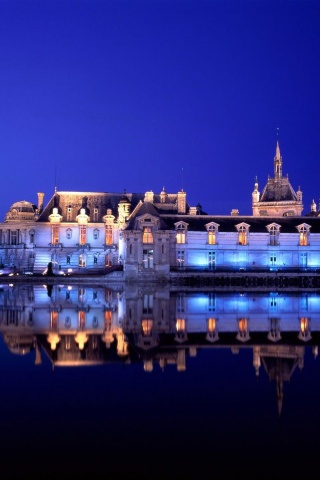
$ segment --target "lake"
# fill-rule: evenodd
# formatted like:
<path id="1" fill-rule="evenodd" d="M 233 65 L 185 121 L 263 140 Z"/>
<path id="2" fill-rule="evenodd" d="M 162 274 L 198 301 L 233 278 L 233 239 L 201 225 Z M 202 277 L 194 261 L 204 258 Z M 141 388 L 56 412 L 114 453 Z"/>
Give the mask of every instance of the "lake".
<path id="1" fill-rule="evenodd" d="M 1 406 L 0 415 L 1 441 L 1 472 L 5 479 L 29 475 L 35 478 L 158 478 L 199 478 L 229 476 L 236 478 L 256 478 L 261 475 L 309 474 L 318 464 L 320 413 L 320 370 L 318 352 L 320 333 L 320 296 L 318 292 L 230 292 L 135 285 L 44 285 L 28 283 L 4 284 L 0 288 L 0 354 Z"/>

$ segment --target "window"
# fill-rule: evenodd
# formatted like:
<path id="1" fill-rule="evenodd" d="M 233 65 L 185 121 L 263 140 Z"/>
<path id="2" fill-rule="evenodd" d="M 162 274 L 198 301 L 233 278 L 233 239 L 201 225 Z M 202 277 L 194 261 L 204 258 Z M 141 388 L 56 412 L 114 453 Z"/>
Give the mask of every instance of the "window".
<path id="1" fill-rule="evenodd" d="M 59 225 L 54 224 L 51 228 L 51 242 L 53 245 L 57 245 L 59 242 Z"/>
<path id="2" fill-rule="evenodd" d="M 35 233 L 34 229 L 31 229 L 29 233 L 29 239 L 30 243 L 34 243 L 35 239 Z"/>
<path id="3" fill-rule="evenodd" d="M 85 254 L 80 254 L 79 257 L 78 266 L 82 268 L 86 267 L 86 258 Z"/>
<path id="4" fill-rule="evenodd" d="M 278 246 L 279 244 L 279 227 L 272 225 L 269 230 L 270 238 L 270 245 L 273 246 Z"/>
<path id="5" fill-rule="evenodd" d="M 177 254 L 177 263 L 178 267 L 182 267 L 181 268 L 184 266 L 185 258 L 185 252 L 183 251 L 178 251 Z"/>
<path id="6" fill-rule="evenodd" d="M 177 226 L 176 233 L 176 241 L 179 245 L 180 244 L 186 243 L 186 229 L 184 224 L 180 224 Z"/>
<path id="7" fill-rule="evenodd" d="M 71 262 L 71 254 L 67 254 L 66 261 L 67 264 L 70 264 Z"/>
<path id="8" fill-rule="evenodd" d="M 153 295 L 151 294 L 147 294 L 143 296 L 143 314 L 149 314 L 153 313 Z"/>
<path id="9" fill-rule="evenodd" d="M 271 255 L 270 258 L 270 265 L 271 267 L 275 267 L 277 260 L 276 256 L 275 255 Z"/>
<path id="10" fill-rule="evenodd" d="M 219 224 L 212 223 L 206 225 L 207 231 L 208 233 L 207 242 L 209 245 L 213 245 L 217 244 L 217 237 Z"/>
<path id="11" fill-rule="evenodd" d="M 208 311 L 210 312 L 215 311 L 216 307 L 216 295 L 214 293 L 210 292 L 208 295 Z"/>
<path id="12" fill-rule="evenodd" d="M 112 257 L 111 253 L 108 253 L 105 257 L 105 266 L 107 267 L 111 267 L 112 265 Z"/>
<path id="13" fill-rule="evenodd" d="M 143 227 L 143 232 L 142 241 L 144 244 L 147 243 L 153 243 L 153 236 L 152 227 Z"/>
<path id="14" fill-rule="evenodd" d="M 99 237 L 99 231 L 98 229 L 94 229 L 93 234 L 94 241 L 95 239 L 96 241 Z"/>
<path id="15" fill-rule="evenodd" d="M 309 243 L 309 231 L 306 226 L 301 226 L 299 229 L 299 245 L 302 246 L 307 246 Z"/>
<path id="16" fill-rule="evenodd" d="M 305 252 L 300 254 L 300 265 L 302 268 L 306 268 L 307 266 L 307 252 L 306 254 Z"/>
<path id="17" fill-rule="evenodd" d="M 86 226 L 82 225 L 80 225 L 79 230 L 79 240 L 80 245 L 85 245 L 86 243 L 86 237 L 87 231 Z"/>
<path id="18" fill-rule="evenodd" d="M 148 269 L 153 268 L 153 250 L 151 249 L 147 249 L 149 250 L 143 250 L 143 267 L 144 269 Z"/>
<path id="19" fill-rule="evenodd" d="M 238 230 L 238 243 L 241 245 L 247 245 L 247 228 L 243 225 L 241 225 Z"/>
<path id="20" fill-rule="evenodd" d="M 208 268 L 211 270 L 215 269 L 216 261 L 215 252 L 211 251 L 209 252 L 208 253 Z"/>
<path id="21" fill-rule="evenodd" d="M 93 221 L 96 222 L 98 221 L 99 209 L 96 207 L 94 207 L 93 212 Z"/>
<path id="22" fill-rule="evenodd" d="M 72 238 L 72 231 L 69 227 L 66 231 L 66 237 L 68 240 Z"/>
<path id="23" fill-rule="evenodd" d="M 113 243 L 113 229 L 111 225 L 106 225 L 105 236 L 105 241 L 106 245 L 112 245 Z"/>

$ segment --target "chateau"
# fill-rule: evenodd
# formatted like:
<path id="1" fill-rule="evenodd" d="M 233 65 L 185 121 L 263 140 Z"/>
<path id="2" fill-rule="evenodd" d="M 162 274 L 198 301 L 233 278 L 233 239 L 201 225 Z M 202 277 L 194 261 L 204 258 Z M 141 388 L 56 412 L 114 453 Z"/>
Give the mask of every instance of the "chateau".
<path id="1" fill-rule="evenodd" d="M 58 273 L 104 275 L 118 267 L 124 280 L 138 278 L 169 278 L 174 272 L 255 271 L 314 271 L 320 268 L 320 220 L 316 205 L 312 203 L 309 214 L 303 215 L 302 191 L 293 189 L 287 176 L 282 175 L 282 158 L 277 140 L 274 162 L 274 177 L 268 178 L 261 194 L 256 180 L 252 194 L 252 216 L 242 216 L 234 209 L 228 216 L 204 213 L 200 204 L 193 206 L 188 205 L 186 192 L 167 193 L 164 187 L 160 193 L 149 191 L 143 194 L 126 192 L 118 193 L 55 191 L 47 204 L 41 191 L 37 196 L 37 204 L 26 201 L 17 201 L 10 208 L 0 226 L 0 267 L 11 267 L 18 274 L 27 273 L 42 274 L 52 261 L 54 275 Z"/>

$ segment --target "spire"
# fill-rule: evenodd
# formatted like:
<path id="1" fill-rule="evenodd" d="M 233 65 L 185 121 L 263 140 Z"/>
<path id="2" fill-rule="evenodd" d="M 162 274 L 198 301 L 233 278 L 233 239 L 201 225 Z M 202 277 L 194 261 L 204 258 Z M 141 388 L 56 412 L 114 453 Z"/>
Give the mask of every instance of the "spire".
<path id="1" fill-rule="evenodd" d="M 277 139 L 276 149 L 276 153 L 274 159 L 274 175 L 275 179 L 281 179 L 282 175 L 282 158 L 280 152 L 279 142 Z"/>

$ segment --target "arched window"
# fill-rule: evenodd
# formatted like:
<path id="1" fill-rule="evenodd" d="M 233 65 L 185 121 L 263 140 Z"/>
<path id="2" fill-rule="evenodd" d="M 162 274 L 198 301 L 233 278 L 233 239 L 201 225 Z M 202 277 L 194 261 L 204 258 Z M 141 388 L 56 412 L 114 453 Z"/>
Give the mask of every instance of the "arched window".
<path id="1" fill-rule="evenodd" d="M 186 226 L 183 224 L 178 224 L 176 228 L 176 243 L 181 244 L 186 243 Z"/>

